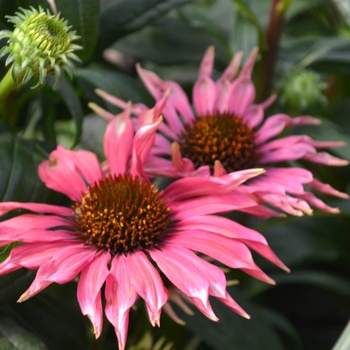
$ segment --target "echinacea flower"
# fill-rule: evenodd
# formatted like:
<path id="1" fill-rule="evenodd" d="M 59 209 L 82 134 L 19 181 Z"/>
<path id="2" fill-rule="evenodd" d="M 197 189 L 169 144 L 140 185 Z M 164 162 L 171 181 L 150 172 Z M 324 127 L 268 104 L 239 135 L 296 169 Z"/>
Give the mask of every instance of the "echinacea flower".
<path id="1" fill-rule="evenodd" d="M 150 321 L 153 325 L 159 325 L 162 307 L 168 302 L 168 289 L 161 276 L 165 275 L 170 288 L 176 288 L 189 298 L 203 314 L 214 321 L 218 320 L 210 305 L 209 296 L 214 296 L 230 308 L 244 317 L 249 317 L 227 292 L 225 275 L 221 269 L 211 262 L 215 260 L 233 269 L 239 269 L 256 278 L 269 283 L 274 283 L 253 261 L 249 248 L 254 250 L 281 268 L 288 270 L 272 251 L 262 235 L 231 220 L 214 214 L 256 205 L 250 197 L 232 196 L 232 190 L 245 181 L 262 173 L 262 168 L 240 171 L 215 178 L 188 178 L 177 180 L 161 192 L 148 179 L 142 166 L 153 145 L 156 130 L 161 122 L 156 106 L 153 115 L 153 121 L 139 129 L 135 135 L 129 112 L 125 111 L 116 117 L 108 124 L 104 138 L 104 148 L 109 168 L 102 169 L 94 153 L 85 150 L 71 151 L 59 146 L 39 167 L 39 176 L 46 186 L 67 196 L 72 200 L 72 207 L 33 203 L 4 202 L 0 204 L 0 216 L 15 209 L 24 209 L 32 212 L 8 219 L 0 223 L 0 243 L 5 244 L 16 241 L 24 243 L 13 249 L 7 259 L 0 264 L 0 275 L 22 268 L 38 269 L 33 282 L 20 298 L 21 302 L 35 295 L 54 282 L 61 284 L 71 281 L 78 275 L 77 297 L 82 313 L 88 316 L 92 323 L 96 338 L 101 334 L 103 320 L 101 289 L 105 284 L 105 315 L 114 326 L 120 349 L 124 349 L 128 330 L 129 311 L 139 296 L 144 299 Z"/>
<path id="2" fill-rule="evenodd" d="M 339 191 L 313 177 L 312 172 L 297 166 L 285 166 L 285 162 L 300 160 L 334 166 L 347 166 L 348 162 L 316 149 L 343 146 L 344 142 L 326 142 L 316 141 L 305 135 L 293 135 L 278 137 L 286 127 L 301 125 L 317 125 L 321 123 L 319 119 L 309 116 L 291 117 L 282 113 L 271 116 L 264 120 L 264 110 L 272 104 L 276 95 L 259 104 L 254 104 L 255 89 L 251 76 L 258 50 L 254 49 L 239 73 L 242 52 L 237 53 L 219 79 L 215 81 L 211 78 L 214 60 L 214 48 L 210 47 L 206 52 L 199 68 L 199 76 L 193 87 L 192 96 L 194 111 L 185 93 L 178 83 L 171 81 L 164 81 L 153 72 L 143 69 L 138 64 L 137 69 L 140 77 L 151 94 L 158 101 L 168 94 L 167 102 L 161 112 L 165 120 L 157 133 L 154 147 L 145 163 L 145 171 L 149 174 L 178 178 L 210 176 L 221 177 L 234 172 L 252 168 L 263 168 L 267 171 L 262 175 L 246 183 L 235 190 L 256 196 L 261 203 L 267 203 L 284 212 L 297 216 L 313 213 L 309 205 L 331 213 L 338 213 L 339 209 L 328 206 L 311 192 L 307 191 L 304 186 L 341 198 L 348 198 L 347 194 Z M 140 104 L 132 106 L 117 98 L 97 89 L 97 93 L 108 101 L 122 108 L 129 108 L 134 115 L 139 116 L 138 124 L 144 122 L 139 115 L 147 110 L 147 106 Z M 244 210 L 255 214 L 250 209 Z"/>
<path id="3" fill-rule="evenodd" d="M 4 46 L 0 51 L 0 58 L 8 54 L 5 65 L 13 64 L 10 71 L 14 82 L 19 83 L 27 83 L 33 76 L 38 77 L 38 86 L 44 85 L 47 75 L 54 75 L 56 79 L 55 86 L 58 85 L 65 71 L 72 77 L 74 70 L 73 61 L 81 61 L 73 51 L 83 48 L 73 43 L 73 41 L 79 38 L 64 19 L 57 15 L 51 15 L 47 9 L 46 13 L 40 6 L 38 10 L 32 7 L 30 10 L 21 8 L 14 16 L 6 16 L 9 22 L 14 24 L 14 31 L 4 30 L 0 32 L 0 39 L 8 38 L 8 45 Z"/>

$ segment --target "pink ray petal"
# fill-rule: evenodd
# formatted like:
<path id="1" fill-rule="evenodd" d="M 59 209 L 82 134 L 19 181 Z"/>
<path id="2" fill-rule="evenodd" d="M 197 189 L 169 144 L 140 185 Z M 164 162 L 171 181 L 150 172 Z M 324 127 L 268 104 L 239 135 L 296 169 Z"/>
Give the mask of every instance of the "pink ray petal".
<path id="1" fill-rule="evenodd" d="M 255 134 L 256 139 L 257 143 L 262 143 L 282 132 L 285 127 L 290 120 L 291 119 L 288 115 L 284 114 L 277 114 L 270 117 L 266 120 L 262 126 Z"/>
<path id="2" fill-rule="evenodd" d="M 122 255 L 113 257 L 110 272 L 106 279 L 106 285 L 105 292 L 106 302 L 105 313 L 107 318 L 112 324 L 114 326 L 118 341 L 119 350 L 124 350 L 125 348 L 128 330 L 129 316 L 129 311 L 131 307 L 135 302 L 137 298 L 137 294 L 131 282 L 131 280 L 128 274 L 128 257 Z"/>
<path id="3" fill-rule="evenodd" d="M 340 212 L 339 208 L 334 208 L 327 205 L 321 200 L 314 195 L 315 194 L 308 192 L 303 193 L 305 194 L 300 195 L 300 197 L 309 203 L 314 207 L 326 212 L 334 214 L 338 214 Z"/>
<path id="4" fill-rule="evenodd" d="M 145 300 L 148 312 L 149 318 L 153 326 L 158 325 L 159 327 L 161 309 L 168 299 L 168 294 L 166 289 L 159 274 L 142 251 L 136 251 L 133 253 L 128 255 L 128 260 L 127 269 L 131 284 L 137 293 Z"/>
<path id="5" fill-rule="evenodd" d="M 196 306 L 209 318 L 215 321 L 218 320 L 210 307 L 209 298 L 209 291 L 210 283 L 205 272 L 209 263 L 208 263 L 201 259 L 195 254 L 189 250 L 181 247 L 170 244 L 163 243 L 161 249 L 163 250 L 151 249 L 149 252 L 152 258 L 157 264 L 160 269 L 173 284 L 184 293 L 189 296 Z"/>
<path id="6" fill-rule="evenodd" d="M 83 315 L 87 315 L 93 325 L 95 337 L 98 338 L 102 331 L 103 318 L 101 298 L 101 289 L 109 273 L 107 266 L 110 261 L 111 257 L 108 252 L 100 251 L 102 252 L 97 253 L 92 262 L 82 269 L 78 283 L 77 294 L 77 298 Z"/>
<path id="7" fill-rule="evenodd" d="M 236 303 L 228 293 L 227 291 L 225 297 L 226 298 L 218 298 L 218 300 L 225 304 L 228 307 L 232 310 L 240 315 L 245 318 L 250 319 L 250 316 Z"/>
<path id="8" fill-rule="evenodd" d="M 163 85 L 163 81 L 155 73 L 145 69 L 141 68 L 140 64 L 136 64 L 136 69 L 137 71 L 139 76 L 147 88 L 148 90 L 157 101 L 161 98 L 161 94 L 160 87 Z"/>
<path id="9" fill-rule="evenodd" d="M 196 199 L 187 200 L 183 202 L 168 202 L 172 209 L 172 214 L 177 220 L 181 220 L 187 218 L 185 217 L 211 214 L 221 212 L 219 213 L 227 212 L 257 205 L 256 201 L 252 198 L 242 193 L 229 193 L 216 196 L 208 196 Z"/>
<path id="10" fill-rule="evenodd" d="M 311 116 L 301 116 L 297 117 L 291 118 L 288 120 L 288 124 L 289 126 L 304 125 L 319 125 L 323 122 L 319 119 Z"/>
<path id="11" fill-rule="evenodd" d="M 213 176 L 215 177 L 219 177 L 223 176 L 227 174 L 227 172 L 220 161 L 218 160 L 216 160 L 214 166 L 214 172 Z"/>
<path id="12" fill-rule="evenodd" d="M 99 162 L 96 155 L 90 151 L 80 150 L 76 151 L 66 150 L 62 147 L 58 147 L 58 151 L 65 157 L 73 162 L 77 170 L 89 184 L 96 182 L 101 179 L 102 175 Z"/>
<path id="13" fill-rule="evenodd" d="M 172 145 L 172 158 L 173 164 L 176 170 L 180 172 L 191 172 L 195 171 L 193 162 L 189 159 L 185 158 L 182 158 L 179 145 L 176 141 Z"/>
<path id="14" fill-rule="evenodd" d="M 240 75 L 243 76 L 248 77 L 250 78 L 252 73 L 257 55 L 259 51 L 259 49 L 260 48 L 256 47 L 254 48 L 253 48 L 244 66 L 243 67 Z"/>
<path id="15" fill-rule="evenodd" d="M 42 263 L 39 268 L 34 281 L 24 294 L 23 293 L 18 302 L 22 302 L 30 298 L 38 293 L 54 282 L 59 284 L 63 284 L 74 279 L 82 269 L 88 265 L 93 260 L 95 253 L 95 249 L 90 247 L 86 247 L 79 244 L 72 244 L 63 250 L 61 250 L 54 255 L 53 258 Z"/>
<path id="16" fill-rule="evenodd" d="M 240 209 L 238 210 L 240 211 L 264 220 L 267 219 L 274 217 L 285 217 L 286 215 L 275 211 L 262 205 L 257 205 L 257 206 Z"/>
<path id="17" fill-rule="evenodd" d="M 86 186 L 82 178 L 78 172 L 73 162 L 62 154 L 60 151 L 61 146 L 58 146 L 58 149 L 54 151 L 50 154 L 49 160 L 46 160 L 41 163 L 38 168 L 38 173 L 40 178 L 45 184 L 49 188 L 67 195 L 71 199 L 76 201 L 81 199 L 82 194 L 86 192 Z"/>
<path id="18" fill-rule="evenodd" d="M 38 230 L 52 228 L 60 226 L 73 227 L 72 221 L 56 216 L 49 216 L 30 214 L 24 214 L 19 216 L 9 219 L 0 223 L 0 227 L 10 227 L 15 229 L 34 230 Z"/>
<path id="19" fill-rule="evenodd" d="M 27 243 L 12 249 L 9 256 L 0 265 L 0 274 L 2 275 L 18 269 L 22 267 L 32 270 L 39 268 L 40 265 L 46 261 L 51 259 L 55 254 L 68 247 L 71 246 L 71 243 L 65 242 L 57 242 L 53 245 L 50 241 L 49 243 Z"/>
<path id="20" fill-rule="evenodd" d="M 209 113 L 212 113 L 216 104 L 218 93 L 218 89 L 215 83 L 211 78 L 207 77 L 200 77 L 194 85 L 193 90 L 193 95 L 192 99 L 196 109 L 198 115 L 204 116 Z"/>
<path id="21" fill-rule="evenodd" d="M 318 148 L 335 148 L 342 147 L 346 146 L 346 143 L 341 141 L 320 141 L 312 140 L 311 137 L 309 142 L 313 147 Z"/>
<path id="22" fill-rule="evenodd" d="M 214 46 L 210 46 L 206 51 L 200 64 L 199 71 L 199 77 L 210 77 L 212 73 L 214 61 L 215 54 L 215 50 Z"/>
<path id="23" fill-rule="evenodd" d="M 96 103 L 90 102 L 88 103 L 88 107 L 98 115 L 105 119 L 105 120 L 110 121 L 115 117 L 115 115 L 99 106 Z"/>
<path id="24" fill-rule="evenodd" d="M 221 77 L 218 79 L 217 83 L 220 84 L 225 81 L 232 81 L 236 75 L 239 69 L 241 60 L 243 56 L 243 51 L 238 51 L 233 57 L 227 68 L 225 70 Z"/>
<path id="25" fill-rule="evenodd" d="M 253 83 L 250 79 L 244 78 L 240 78 L 235 81 L 231 86 L 230 92 L 230 96 L 228 106 L 229 111 L 233 112 L 238 116 L 243 116 L 248 108 L 253 102 L 255 98 L 255 88 Z"/>
<path id="26" fill-rule="evenodd" d="M 333 156 L 330 154 L 326 152 L 320 152 L 315 154 L 311 153 L 308 153 L 302 157 L 304 158 L 302 159 L 307 160 L 315 163 L 324 164 L 330 166 L 345 166 L 349 164 L 349 161 Z"/>
<path id="27" fill-rule="evenodd" d="M 348 199 L 349 197 L 349 195 L 347 193 L 341 192 L 335 189 L 331 186 L 329 184 L 325 184 L 320 181 L 316 179 L 312 179 L 312 181 L 308 182 L 308 185 L 313 188 L 324 193 L 341 198 Z"/>
<path id="28" fill-rule="evenodd" d="M 130 104 L 112 95 L 111 95 L 104 91 L 100 89 L 96 89 L 95 91 L 97 95 L 98 95 L 107 101 L 116 106 L 122 109 L 130 108 L 130 112 L 135 115 L 138 115 L 146 111 L 148 108 L 146 105 L 142 104 L 134 104 L 130 106 Z"/>
<path id="29" fill-rule="evenodd" d="M 5 227 L 0 227 L 0 241 L 3 245 L 5 241 L 6 242 L 14 242 L 39 243 L 48 242 L 63 241 L 76 240 L 77 236 L 76 232 L 64 230 L 56 230 L 52 231 L 44 230 L 31 230 L 15 229 L 11 227 Z"/>
<path id="30" fill-rule="evenodd" d="M 164 194 L 172 200 L 181 200 L 195 196 L 210 195 L 213 193 L 218 194 L 225 194 L 230 192 L 242 183 L 247 180 L 265 172 L 263 169 L 247 169 L 249 170 L 238 171 L 219 177 L 212 176 L 208 178 L 187 178 L 181 179 L 170 185 L 165 189 Z"/>
<path id="31" fill-rule="evenodd" d="M 130 174 L 134 176 L 138 176 L 148 181 L 148 179 L 144 171 L 143 166 L 149 154 L 154 143 L 155 137 L 155 133 L 158 127 L 162 121 L 162 117 L 159 117 L 155 123 L 148 125 L 146 125 L 139 129 L 136 133 L 133 140 L 133 150 L 131 163 Z"/>
<path id="32" fill-rule="evenodd" d="M 262 107 L 258 105 L 251 105 L 246 108 L 246 109 L 243 115 L 243 121 L 248 123 L 249 124 L 251 128 L 253 128 L 259 125 L 263 120 L 264 115 L 264 111 Z"/>
<path id="33" fill-rule="evenodd" d="M 104 152 L 107 158 L 110 168 L 111 173 L 118 175 L 126 172 L 133 145 L 134 128 L 131 121 L 128 111 L 124 111 L 110 121 L 108 125 L 104 137 Z"/>
<path id="34" fill-rule="evenodd" d="M 199 216 L 186 218 L 175 224 L 173 226 L 174 229 L 184 231 L 197 230 L 206 231 L 222 235 L 226 237 L 235 239 L 240 240 L 247 240 L 259 242 L 263 244 L 267 245 L 266 240 L 263 235 L 232 220 L 219 216 L 213 216 L 209 215 L 207 216 L 201 215 Z"/>
<path id="35" fill-rule="evenodd" d="M 29 210 L 34 212 L 54 214 L 59 215 L 66 216 L 70 216 L 72 212 L 71 208 L 64 207 L 60 206 L 47 204 L 31 203 L 8 202 L 2 202 L 4 203 L 0 203 L 0 216 L 4 215 L 10 211 L 18 209 L 24 209 Z"/>

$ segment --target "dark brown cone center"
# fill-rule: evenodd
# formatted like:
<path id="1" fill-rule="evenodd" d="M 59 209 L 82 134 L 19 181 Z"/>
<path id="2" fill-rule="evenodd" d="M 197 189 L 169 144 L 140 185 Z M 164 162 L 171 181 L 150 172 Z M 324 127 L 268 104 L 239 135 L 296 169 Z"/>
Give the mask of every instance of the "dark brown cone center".
<path id="1" fill-rule="evenodd" d="M 144 250 L 156 246 L 161 241 L 161 236 L 165 233 L 170 222 L 169 215 L 170 208 L 166 206 L 166 202 L 161 193 L 152 185 L 139 178 L 133 178 L 129 175 L 113 175 L 102 179 L 91 186 L 80 202 L 76 202 L 73 206 L 73 213 L 77 226 L 77 230 L 85 240 L 85 244 L 94 245 L 100 249 L 109 250 L 112 255 L 128 253 L 138 249 Z"/>
<path id="2" fill-rule="evenodd" d="M 188 158 L 193 162 L 196 169 L 201 166 L 208 165 L 213 173 L 215 161 L 218 160 L 222 163 L 227 172 L 242 170 L 254 167 L 255 163 L 255 150 L 254 133 L 247 123 L 243 122 L 241 117 L 238 117 L 231 113 L 216 113 L 198 117 L 193 124 L 189 124 L 185 125 L 185 129 L 179 139 L 180 150 L 182 157 Z"/>

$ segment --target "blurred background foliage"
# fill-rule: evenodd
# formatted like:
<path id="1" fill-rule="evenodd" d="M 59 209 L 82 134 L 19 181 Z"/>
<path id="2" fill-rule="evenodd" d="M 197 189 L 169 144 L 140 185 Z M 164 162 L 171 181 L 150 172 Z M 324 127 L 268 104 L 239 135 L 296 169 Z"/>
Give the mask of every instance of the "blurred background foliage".
<path id="1" fill-rule="evenodd" d="M 93 101 L 116 114 L 117 109 L 98 97 L 93 90 L 100 88 L 122 99 L 152 105 L 154 101 L 137 77 L 135 62 L 155 71 L 165 80 L 177 80 L 189 94 L 197 77 L 198 65 L 207 47 L 214 44 L 216 55 L 214 76 L 220 74 L 237 51 L 244 50 L 246 58 L 253 46 L 260 46 L 260 56 L 254 72 L 258 101 L 277 91 L 279 97 L 267 114 L 282 112 L 292 116 L 309 114 L 321 118 L 322 126 L 297 128 L 290 132 L 307 134 L 319 140 L 347 141 L 347 146 L 333 151 L 337 155 L 350 161 L 350 2 L 345 0 L 57 0 L 51 2 L 81 37 L 79 43 L 85 48 L 78 53 L 82 61 L 73 80 L 64 79 L 59 88 L 52 91 L 52 81 L 39 90 L 30 89 L 30 83 L 8 97 L 0 106 L 0 200 L 64 204 L 62 197 L 45 188 L 38 178 L 36 167 L 58 143 L 71 147 L 91 149 L 102 158 L 102 136 L 107 123 L 88 109 L 87 103 Z M 323 198 L 331 205 L 340 207 L 342 214 L 332 215 L 315 210 L 313 217 L 276 219 L 265 221 L 244 217 L 245 223 L 263 233 L 274 251 L 292 271 L 286 275 L 256 255 L 256 262 L 277 282 L 277 286 L 270 286 L 233 271 L 228 272 L 228 279 L 239 279 L 241 284 L 229 288 L 231 294 L 252 317 L 248 322 L 214 300 L 212 306 L 220 319 L 219 323 L 212 322 L 194 310 L 194 317 L 176 310 L 186 322 L 186 326 L 177 325 L 163 313 L 161 329 L 152 329 L 142 305 L 131 312 L 128 350 L 225 350 L 328 350 L 333 347 L 349 319 L 350 311 L 350 201 Z M 88 320 L 81 315 L 76 299 L 74 283 L 51 287 L 23 304 L 14 302 L 34 278 L 32 272 L 19 271 L 0 278 L 0 349 L 101 350 L 117 349 L 117 342 L 113 330 L 106 321 L 101 339 L 95 341 Z M 327 182 L 342 191 L 350 193 L 349 167 L 334 168 L 306 164 L 321 181 Z M 0 0 L 0 29 L 12 29 L 4 16 L 13 14 L 19 7 L 51 7 L 47 0 Z M 6 69 L 2 59 L 0 75 L 4 76 Z M 5 259 L 9 249 L 1 251 L 0 259 Z M 279 16 L 272 17 L 273 9 Z"/>

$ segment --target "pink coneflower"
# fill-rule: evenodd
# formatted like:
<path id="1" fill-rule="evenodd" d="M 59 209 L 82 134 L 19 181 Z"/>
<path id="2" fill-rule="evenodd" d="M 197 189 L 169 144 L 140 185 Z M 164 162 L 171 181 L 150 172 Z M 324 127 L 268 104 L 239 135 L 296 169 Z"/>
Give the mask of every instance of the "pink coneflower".
<path id="1" fill-rule="evenodd" d="M 262 169 L 238 171 L 218 178 L 186 178 L 175 181 L 162 192 L 150 183 L 143 170 L 143 164 L 153 144 L 156 130 L 161 121 L 156 109 L 149 124 L 140 128 L 134 136 L 134 129 L 128 112 L 124 111 L 108 124 L 104 140 L 104 148 L 108 163 L 108 170 L 102 169 L 94 153 L 82 150 L 72 151 L 59 146 L 39 167 L 39 176 L 48 187 L 64 194 L 72 200 L 72 207 L 64 207 L 46 204 L 9 202 L 0 204 L 0 216 L 15 209 L 24 209 L 31 212 L 0 222 L 0 241 L 4 244 L 16 241 L 24 243 L 13 249 L 8 257 L 0 266 L 0 275 L 22 268 L 38 269 L 35 279 L 19 300 L 21 302 L 35 295 L 54 282 L 61 284 L 68 282 L 80 274 L 77 290 L 77 297 L 82 313 L 88 316 L 92 323 L 96 338 L 101 334 L 103 318 L 101 288 L 105 284 L 105 314 L 115 329 L 120 349 L 124 349 L 128 330 L 129 310 L 139 297 L 144 299 L 150 321 L 153 325 L 159 325 L 162 307 L 168 302 L 168 288 L 176 289 L 194 303 L 202 313 L 211 319 L 217 321 L 209 301 L 209 296 L 214 296 L 240 315 L 249 317 L 227 292 L 225 275 L 222 270 L 211 262 L 215 260 L 233 269 L 240 269 L 254 277 L 268 283 L 274 283 L 253 261 L 249 248 L 253 249 L 281 268 L 288 270 L 273 253 L 262 235 L 235 222 L 214 214 L 256 205 L 253 200 L 245 196 L 232 197 L 232 190 L 245 181 L 262 173 Z M 166 276 L 167 281 L 165 285 L 161 276 Z"/>
<path id="2" fill-rule="evenodd" d="M 286 127 L 300 125 L 319 125 L 321 121 L 310 116 L 303 116 L 292 118 L 285 114 L 276 114 L 264 120 L 264 110 L 274 102 L 275 95 L 260 104 L 254 104 L 255 90 L 251 75 L 258 50 L 254 49 L 239 73 L 239 69 L 242 53 L 238 52 L 220 78 L 215 82 L 211 77 L 214 59 L 214 48 L 210 47 L 205 54 L 199 69 L 199 77 L 193 87 L 192 97 L 194 112 L 185 93 L 177 83 L 172 81 L 164 81 L 154 73 L 137 66 L 138 73 L 153 97 L 158 101 L 168 94 L 167 102 L 161 112 L 166 122 L 161 125 L 153 148 L 145 164 L 145 169 L 148 174 L 177 178 L 192 176 L 212 176 L 219 177 L 225 174 L 246 169 L 261 167 L 266 170 L 265 174 L 239 187 L 239 191 L 256 195 L 261 203 L 268 203 L 287 213 L 298 216 L 312 213 L 310 205 L 327 212 L 338 213 L 339 209 L 329 207 L 312 193 L 305 190 L 304 185 L 328 194 L 342 198 L 348 198 L 347 194 L 338 191 L 314 178 L 311 172 L 303 168 L 292 166 L 277 167 L 277 163 L 299 160 L 304 160 L 332 166 L 348 165 L 347 161 L 335 157 L 325 152 L 317 152 L 318 148 L 338 147 L 343 146 L 344 142 L 325 142 L 315 141 L 306 135 L 295 135 L 276 138 Z M 126 108 L 126 103 L 98 89 L 98 94 L 121 108 Z M 148 108 L 140 103 L 129 108 L 134 114 L 139 116 L 139 123 L 143 123 L 141 113 Z"/>

